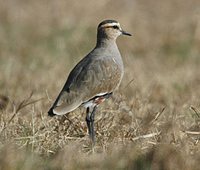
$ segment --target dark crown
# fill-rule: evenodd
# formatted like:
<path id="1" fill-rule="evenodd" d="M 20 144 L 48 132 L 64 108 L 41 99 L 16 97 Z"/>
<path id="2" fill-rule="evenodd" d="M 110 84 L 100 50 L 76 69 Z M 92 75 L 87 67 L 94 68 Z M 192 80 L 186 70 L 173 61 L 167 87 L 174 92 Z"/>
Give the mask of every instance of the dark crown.
<path id="1" fill-rule="evenodd" d="M 115 20 L 105 20 L 101 22 L 98 26 L 98 28 L 105 24 L 110 23 L 119 23 Z"/>

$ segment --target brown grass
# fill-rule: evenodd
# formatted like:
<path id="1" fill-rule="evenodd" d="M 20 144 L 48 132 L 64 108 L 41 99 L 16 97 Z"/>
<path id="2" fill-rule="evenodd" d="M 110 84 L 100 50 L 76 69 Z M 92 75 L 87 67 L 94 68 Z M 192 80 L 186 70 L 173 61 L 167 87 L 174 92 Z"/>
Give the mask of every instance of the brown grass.
<path id="1" fill-rule="evenodd" d="M 0 132 L 0 169 L 12 170 L 17 169 L 109 169 L 145 169 L 161 170 L 176 169 L 195 170 L 199 169 L 200 153 L 199 145 L 200 133 L 200 68 L 200 2 L 196 1 L 176 0 L 150 1 L 146 0 L 124 1 L 105 0 L 92 2 L 88 0 L 80 2 L 62 0 L 58 1 L 38 1 L 9 0 L 0 2 Z M 124 78 L 119 90 L 115 92 L 112 98 L 101 105 L 98 110 L 95 125 L 97 136 L 96 146 L 92 149 L 88 138 L 85 120 L 85 110 L 81 108 L 63 117 L 51 118 L 47 116 L 47 111 L 62 87 L 70 70 L 87 52 L 92 49 L 95 43 L 97 23 L 106 18 L 111 18 L 119 21 L 124 29 L 133 34 L 132 38 L 122 37 L 118 39 L 118 44 L 122 54 L 126 70 Z"/>

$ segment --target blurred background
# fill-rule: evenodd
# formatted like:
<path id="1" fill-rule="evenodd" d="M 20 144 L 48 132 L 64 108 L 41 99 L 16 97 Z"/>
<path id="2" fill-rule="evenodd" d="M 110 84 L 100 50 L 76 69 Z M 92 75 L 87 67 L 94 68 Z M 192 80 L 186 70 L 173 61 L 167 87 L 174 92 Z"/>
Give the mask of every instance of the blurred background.
<path id="1" fill-rule="evenodd" d="M 192 60 L 196 61 L 199 60 L 200 40 L 200 9 L 199 2 L 196 0 L 186 1 L 188 0 L 159 1 L 133 0 L 119 1 L 105 0 L 97 2 L 87 1 L 81 2 L 77 2 L 65 0 L 55 1 L 51 0 L 37 1 L 9 0 L 7 1 L 1 1 L 0 10 L 0 85 L 1 91 L 7 95 L 21 96 L 21 88 L 25 92 L 31 89 L 36 89 L 42 91 L 55 87 L 51 94 L 54 95 L 54 90 L 58 88 L 54 86 L 61 81 L 62 84 L 71 68 L 85 55 L 94 47 L 96 39 L 96 27 L 103 19 L 114 19 L 119 21 L 124 29 L 133 34 L 133 38 L 122 37 L 118 39 L 118 44 L 124 59 L 128 74 L 133 74 L 134 69 L 133 66 L 134 60 L 144 61 L 149 63 L 143 72 L 151 72 L 150 67 L 154 67 L 154 65 L 161 65 L 161 68 L 172 67 Z M 132 75 L 128 75 L 131 80 Z"/>
<path id="2" fill-rule="evenodd" d="M 56 1 L 52 0 L 0 0 L 0 79 L 1 145 L 1 153 L 11 153 L 5 150 L 8 141 L 16 144 L 20 149 L 31 145 L 31 151 L 44 154 L 55 153 L 61 148 L 69 144 L 69 140 L 64 138 L 68 133 L 74 138 L 74 133 L 63 130 L 58 131 L 60 136 L 51 138 L 50 126 L 57 126 L 56 121 L 60 122 L 60 120 L 49 119 L 46 113 L 65 82 L 69 72 L 79 60 L 92 50 L 96 42 L 96 32 L 98 24 L 105 19 L 114 19 L 120 22 L 122 28 L 133 35 L 132 37 L 119 37 L 117 43 L 123 57 L 125 68 L 125 74 L 122 84 L 112 100 L 102 105 L 100 112 L 104 113 L 108 108 L 118 113 L 118 118 L 123 126 L 117 128 L 127 132 L 136 129 L 127 139 L 130 143 L 132 138 L 145 132 L 151 133 L 155 130 L 167 129 L 165 136 L 160 136 L 169 146 L 156 150 L 148 150 L 150 155 L 156 152 L 154 162 L 159 162 L 158 155 L 163 151 L 170 157 L 169 150 L 177 150 L 172 147 L 171 143 L 183 148 L 184 152 L 183 157 L 192 152 L 195 156 L 199 144 L 194 144 L 197 140 L 189 137 L 183 138 L 184 134 L 179 132 L 190 128 L 199 132 L 199 122 L 193 119 L 198 114 L 200 90 L 200 6 L 200 1 L 194 0 L 121 0 L 82 1 L 60 0 Z M 147 118 L 150 113 L 156 113 L 163 108 L 167 108 L 165 116 L 155 125 L 147 130 L 137 124 L 142 119 Z M 98 134 L 104 142 L 99 144 L 102 152 L 109 151 L 103 147 L 111 144 L 115 138 L 110 137 L 109 141 L 101 135 L 101 128 Z M 77 127 L 83 126 L 83 134 L 87 134 L 85 125 L 83 110 L 78 110 L 75 114 L 79 115 L 80 121 Z M 140 141 L 139 147 L 152 148 L 147 141 Z M 169 122 L 176 122 L 171 130 L 162 125 Z M 174 164 L 165 166 L 180 168 L 182 163 L 177 164 L 176 159 Z M 12 156 L 10 155 L 6 158 L 0 158 L 4 163 L 10 160 Z M 128 159 L 134 160 L 132 153 L 127 151 Z M 20 139 L 29 136 L 40 136 L 38 140 L 32 138 Z M 196 167 L 193 159 L 193 163 L 188 163 L 186 167 Z M 154 138 L 154 143 L 160 142 L 159 138 Z M 125 136 L 118 135 L 119 142 Z M 179 158 L 180 152 L 174 155 Z M 180 144 L 186 142 L 187 147 Z M 119 159 L 115 155 L 112 160 Z M 108 123 L 102 121 L 102 126 Z M 99 158 L 96 154 L 96 164 Z M 112 131 L 117 130 L 115 125 Z M 194 106 L 192 112 L 190 106 Z M 116 103 L 120 107 L 119 111 Z M 33 128 L 34 123 L 37 128 Z"/>

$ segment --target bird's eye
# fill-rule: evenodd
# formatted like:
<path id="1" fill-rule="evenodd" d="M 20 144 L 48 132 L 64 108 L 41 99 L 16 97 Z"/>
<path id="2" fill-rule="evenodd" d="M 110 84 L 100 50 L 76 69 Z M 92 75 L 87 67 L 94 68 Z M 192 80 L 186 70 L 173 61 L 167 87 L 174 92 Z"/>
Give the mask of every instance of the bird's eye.
<path id="1" fill-rule="evenodd" d="M 115 29 L 119 29 L 119 27 L 115 25 L 112 27 Z"/>

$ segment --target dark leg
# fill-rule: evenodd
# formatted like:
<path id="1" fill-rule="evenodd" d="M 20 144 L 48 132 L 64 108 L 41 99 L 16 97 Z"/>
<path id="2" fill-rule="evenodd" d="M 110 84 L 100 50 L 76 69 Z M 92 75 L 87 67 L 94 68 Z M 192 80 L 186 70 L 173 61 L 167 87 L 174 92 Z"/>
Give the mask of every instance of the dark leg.
<path id="1" fill-rule="evenodd" d="M 87 107 L 86 112 L 86 120 L 88 131 L 90 137 L 91 135 L 91 126 L 90 113 L 89 107 Z"/>
<path id="2" fill-rule="evenodd" d="M 95 113 L 97 106 L 95 106 L 92 111 L 90 115 L 90 111 L 89 107 L 87 108 L 86 113 L 86 121 L 88 129 L 90 139 L 91 139 L 94 144 L 95 142 L 95 136 L 94 125 L 94 121 Z"/>
<path id="3" fill-rule="evenodd" d="M 91 131 L 90 138 L 91 138 L 93 143 L 95 143 L 95 137 L 94 124 L 95 112 L 97 108 L 97 107 L 96 105 L 93 109 L 93 111 L 92 111 L 90 116 L 91 126 Z"/>

